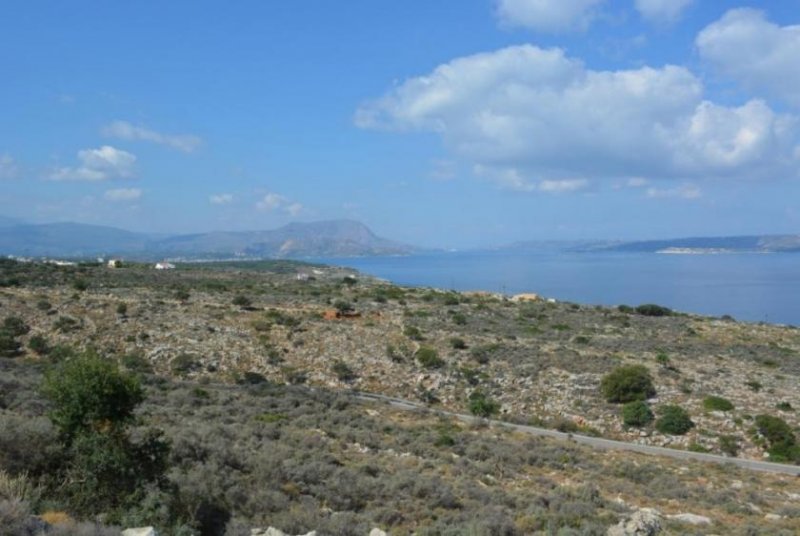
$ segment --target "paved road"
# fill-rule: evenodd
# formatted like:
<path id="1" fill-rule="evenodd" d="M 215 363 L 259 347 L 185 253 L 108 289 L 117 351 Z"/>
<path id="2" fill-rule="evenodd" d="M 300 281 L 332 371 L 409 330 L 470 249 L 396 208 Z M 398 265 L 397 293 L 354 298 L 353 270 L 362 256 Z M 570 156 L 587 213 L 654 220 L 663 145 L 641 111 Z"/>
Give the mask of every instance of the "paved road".
<path id="1" fill-rule="evenodd" d="M 559 432 L 554 430 L 493 420 L 482 419 L 471 415 L 460 414 L 428 407 L 424 405 L 407 400 L 381 395 L 362 392 L 357 392 L 353 395 L 360 400 L 385 403 L 393 407 L 404 410 L 425 410 L 441 415 L 450 416 L 469 423 L 480 421 L 489 423 L 537 436 L 542 436 L 571 441 L 600 449 L 622 450 L 646 454 L 663 456 L 681 460 L 692 460 L 722 464 L 731 464 L 738 467 L 750 470 L 800 476 L 800 466 L 774 463 L 764 461 L 727 457 L 705 453 L 700 453 L 631 443 L 600 438 Z"/>

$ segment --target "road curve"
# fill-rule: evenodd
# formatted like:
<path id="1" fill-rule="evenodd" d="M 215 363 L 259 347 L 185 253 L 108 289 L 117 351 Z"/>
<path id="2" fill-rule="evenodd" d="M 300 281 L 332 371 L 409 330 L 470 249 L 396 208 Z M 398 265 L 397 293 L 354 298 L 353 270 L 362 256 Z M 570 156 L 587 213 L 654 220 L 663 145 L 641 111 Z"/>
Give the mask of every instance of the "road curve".
<path id="1" fill-rule="evenodd" d="M 599 449 L 620 450 L 668 457 L 681 460 L 693 460 L 721 464 L 729 464 L 748 470 L 800 476 L 800 466 L 775 463 L 763 461 L 729 457 L 705 453 L 700 453 L 631 443 L 595 437 L 560 432 L 554 430 L 488 419 L 432 408 L 416 402 L 378 394 L 355 391 L 352 395 L 359 400 L 385 403 L 396 408 L 409 411 L 416 410 L 425 410 L 436 414 L 453 417 L 465 422 L 487 422 L 491 424 L 516 430 L 528 434 L 572 441 Z"/>

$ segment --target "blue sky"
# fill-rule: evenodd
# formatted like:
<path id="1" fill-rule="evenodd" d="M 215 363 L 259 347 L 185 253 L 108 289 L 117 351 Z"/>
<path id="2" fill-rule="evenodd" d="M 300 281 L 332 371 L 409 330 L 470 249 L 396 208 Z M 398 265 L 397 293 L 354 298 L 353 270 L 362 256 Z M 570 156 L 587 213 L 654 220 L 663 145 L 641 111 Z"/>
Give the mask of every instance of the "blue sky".
<path id="1" fill-rule="evenodd" d="M 153 232 L 184 232 L 273 228 L 288 222 L 346 218 L 362 220 L 381 235 L 425 246 L 470 247 L 530 239 L 624 238 L 800 232 L 800 0 L 755 3 L 689 0 L 349 0 L 125 2 L 11 0 L 3 3 L 0 38 L 0 215 L 38 222 L 71 220 Z"/>

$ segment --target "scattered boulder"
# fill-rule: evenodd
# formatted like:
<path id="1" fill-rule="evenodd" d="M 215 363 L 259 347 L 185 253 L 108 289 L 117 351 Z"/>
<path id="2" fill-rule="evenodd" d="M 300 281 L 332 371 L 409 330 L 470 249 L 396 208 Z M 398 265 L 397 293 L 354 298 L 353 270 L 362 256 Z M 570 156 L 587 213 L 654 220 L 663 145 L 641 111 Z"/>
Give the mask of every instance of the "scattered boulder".
<path id="1" fill-rule="evenodd" d="M 121 532 L 121 536 L 158 536 L 158 534 L 154 527 L 148 526 L 149 527 L 130 528 L 126 529 Z"/>
<path id="2" fill-rule="evenodd" d="M 661 514 L 657 510 L 649 508 L 642 508 L 631 514 L 628 518 L 621 521 L 616 525 L 609 528 L 607 532 L 607 536 L 655 536 L 661 532 Z"/>
<path id="3" fill-rule="evenodd" d="M 251 529 L 251 536 L 291 536 L 284 532 L 271 526 L 266 529 L 262 529 L 258 528 Z M 314 536 L 318 535 L 316 531 L 311 531 L 304 535 L 297 535 L 300 536 Z"/>
<path id="4" fill-rule="evenodd" d="M 374 528 L 370 531 L 369 536 L 387 536 L 386 532 L 378 528 Z"/>
<path id="5" fill-rule="evenodd" d="M 672 520 L 689 524 L 694 525 L 709 525 L 713 522 L 711 519 L 705 516 L 698 515 L 690 513 L 680 513 L 682 514 L 669 515 L 668 518 Z"/>

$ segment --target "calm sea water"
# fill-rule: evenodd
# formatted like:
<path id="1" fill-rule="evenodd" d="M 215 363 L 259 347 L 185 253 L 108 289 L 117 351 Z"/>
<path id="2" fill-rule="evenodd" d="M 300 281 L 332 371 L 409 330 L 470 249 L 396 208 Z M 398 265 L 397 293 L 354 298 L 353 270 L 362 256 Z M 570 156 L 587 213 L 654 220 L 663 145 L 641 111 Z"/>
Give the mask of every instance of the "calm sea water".
<path id="1" fill-rule="evenodd" d="M 800 325 L 800 253 L 773 254 L 670 255 L 647 253 L 523 253 L 470 252 L 466 253 L 442 253 L 400 257 L 378 257 L 323 259 L 328 263 L 351 267 L 398 284 L 460 290 L 483 290 L 506 293 L 533 292 L 562 301 L 606 305 L 656 303 L 681 311 L 716 316 L 727 314 L 741 320 Z"/>

